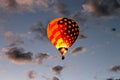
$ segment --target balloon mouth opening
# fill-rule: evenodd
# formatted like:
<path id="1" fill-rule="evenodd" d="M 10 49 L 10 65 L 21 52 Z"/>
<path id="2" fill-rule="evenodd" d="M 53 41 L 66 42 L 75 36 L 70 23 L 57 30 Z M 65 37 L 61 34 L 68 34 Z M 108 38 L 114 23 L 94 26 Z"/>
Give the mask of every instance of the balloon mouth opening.
<path id="1" fill-rule="evenodd" d="M 62 60 L 66 59 L 65 58 L 64 54 L 65 56 L 65 54 L 68 50 L 69 49 L 65 47 L 62 47 L 58 48 L 58 49 L 62 56 Z"/>
<path id="2" fill-rule="evenodd" d="M 57 49 L 61 52 L 59 53 L 63 54 L 66 53 L 68 50 L 69 49 L 65 47 L 61 47 Z"/>

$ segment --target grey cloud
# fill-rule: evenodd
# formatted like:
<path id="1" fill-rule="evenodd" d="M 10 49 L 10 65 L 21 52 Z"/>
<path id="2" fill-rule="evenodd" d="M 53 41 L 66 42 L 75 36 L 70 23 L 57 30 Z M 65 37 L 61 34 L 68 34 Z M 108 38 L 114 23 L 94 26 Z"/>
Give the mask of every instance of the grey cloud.
<path id="1" fill-rule="evenodd" d="M 56 73 L 56 75 L 60 75 L 64 67 L 59 65 L 52 67 L 52 71 Z"/>
<path id="2" fill-rule="evenodd" d="M 3 26 L 0 26 L 0 35 L 2 35 L 7 43 L 10 44 L 24 44 L 24 41 L 21 39 L 24 37 L 20 36 L 22 34 L 17 34 L 7 29 Z"/>
<path id="3" fill-rule="evenodd" d="M 110 70 L 110 71 L 115 72 L 116 72 L 120 71 L 120 65 L 115 65 L 111 67 Z"/>
<path id="4" fill-rule="evenodd" d="M 53 12 L 60 14 L 64 14 L 62 15 L 67 14 L 68 14 L 68 10 L 67 12 L 65 4 L 61 2 L 58 0 L 0 0 L 0 8 L 4 9 L 10 12 L 17 12 L 26 11 L 35 12 L 37 10 L 42 10 L 46 11 L 51 10 L 52 11 L 53 9 Z"/>
<path id="5" fill-rule="evenodd" d="M 77 24 L 78 24 L 80 28 L 79 29 L 80 32 L 83 32 L 88 29 L 87 24 L 86 24 L 89 17 L 85 12 L 81 11 L 78 11 L 76 12 L 70 16 L 73 20 L 75 20 Z M 81 33 L 80 33 L 78 37 L 78 39 L 83 39 L 88 38 L 86 36 Z"/>
<path id="6" fill-rule="evenodd" d="M 50 80 L 50 78 L 44 75 L 42 75 L 40 76 L 46 80 Z"/>
<path id="7" fill-rule="evenodd" d="M 114 78 L 108 78 L 105 80 L 114 80 Z"/>
<path id="8" fill-rule="evenodd" d="M 59 80 L 57 77 L 53 77 L 51 80 Z"/>
<path id="9" fill-rule="evenodd" d="M 13 48 L 17 46 L 16 43 L 13 43 L 9 44 L 6 48 L 7 50 L 11 50 L 9 49 Z"/>
<path id="10" fill-rule="evenodd" d="M 111 31 L 114 31 L 112 32 L 116 31 L 116 28 L 112 28 Z"/>
<path id="11" fill-rule="evenodd" d="M 46 76 L 42 75 L 40 76 L 46 80 L 59 80 L 59 78 L 55 76 L 54 76 L 51 78 L 50 78 Z"/>
<path id="12" fill-rule="evenodd" d="M 12 11 L 16 11 L 20 10 L 20 6 L 17 2 L 17 0 L 0 0 L 0 8 L 2 8 L 12 12 Z"/>
<path id="13" fill-rule="evenodd" d="M 31 63 L 32 61 L 32 57 L 33 53 L 29 52 L 24 52 L 24 49 L 20 47 L 11 47 L 13 48 L 8 48 L 8 51 L 7 49 L 5 56 L 6 54 L 6 57 L 14 63 L 18 64 L 22 64 Z"/>
<path id="14" fill-rule="evenodd" d="M 6 40 L 11 43 L 12 42 L 14 41 L 14 36 L 13 32 L 9 31 L 5 31 L 3 34 Z"/>
<path id="15" fill-rule="evenodd" d="M 84 4 L 83 5 L 84 10 L 88 11 L 89 12 L 94 16 L 98 17 L 107 16 L 114 15 L 117 9 L 120 8 L 120 3 L 116 0 L 89 0 L 89 2 L 87 2 Z"/>
<path id="16" fill-rule="evenodd" d="M 43 60 L 47 59 L 51 56 L 45 53 L 38 53 L 35 58 L 35 62 L 39 63 L 37 64 L 42 64 Z"/>
<path id="17" fill-rule="evenodd" d="M 81 27 L 86 25 L 85 24 L 85 22 L 88 20 L 85 18 L 88 18 L 86 14 L 81 11 L 82 12 L 78 11 L 71 15 L 71 16 Z"/>
<path id="18" fill-rule="evenodd" d="M 46 10 L 47 8 L 47 10 L 51 8 L 53 4 L 54 5 L 56 1 L 57 0 L 36 0 L 35 3 L 42 9 Z M 33 1 L 34 1 L 35 0 L 33 0 Z"/>
<path id="19" fill-rule="evenodd" d="M 120 80 L 120 78 L 108 78 L 105 80 Z"/>
<path id="20" fill-rule="evenodd" d="M 24 44 L 24 41 L 23 40 L 19 38 L 19 36 L 14 34 L 14 33 L 10 31 L 6 31 L 6 30 L 2 32 L 3 35 L 8 43 L 10 44 L 14 43 L 15 44 Z"/>
<path id="21" fill-rule="evenodd" d="M 46 37 L 47 39 L 46 29 L 42 26 L 44 26 L 42 22 L 36 22 L 30 29 L 30 33 L 34 33 L 35 36 L 34 39 L 45 40 Z"/>
<path id="22" fill-rule="evenodd" d="M 16 10 L 18 8 L 18 4 L 17 4 L 16 0 L 5 0 L 6 6 L 7 9 Z"/>
<path id="23" fill-rule="evenodd" d="M 49 6 L 49 2 L 50 4 L 49 0 L 21 0 L 23 1 L 19 0 L 0 0 L 0 7 L 7 10 L 12 12 L 12 11 L 16 12 L 17 11 L 27 11 L 25 10 L 30 11 L 35 11 L 33 10 L 38 8 L 38 7 L 42 9 L 44 8 L 44 9 L 49 7 L 46 6 Z"/>
<path id="24" fill-rule="evenodd" d="M 69 14 L 69 10 L 68 12 L 66 4 L 63 3 L 57 0 L 57 1 L 53 8 L 55 13 L 65 16 L 68 16 Z"/>
<path id="25" fill-rule="evenodd" d="M 76 47 L 78 48 L 74 48 L 71 52 L 71 54 L 75 54 L 79 52 L 80 53 L 82 53 L 86 51 L 86 48 L 82 47 Z"/>
<path id="26" fill-rule="evenodd" d="M 16 43 L 20 44 L 24 44 L 24 41 L 20 39 L 16 39 L 15 42 Z"/>
<path id="27" fill-rule="evenodd" d="M 82 34 L 81 33 L 78 37 L 78 39 L 86 39 L 88 37 L 86 36 Z"/>
<path id="28" fill-rule="evenodd" d="M 6 56 L 4 57 L 6 58 L 12 62 L 16 64 L 42 64 L 44 60 L 48 60 L 46 59 L 53 60 L 55 57 L 56 59 L 56 56 L 52 56 L 46 53 L 35 53 L 33 56 L 33 52 L 25 52 L 24 48 L 21 47 L 14 43 L 13 43 L 11 44 L 10 44 L 6 47 L 1 49 L 0 52 L 2 55 L 2 56 Z"/>
<path id="29" fill-rule="evenodd" d="M 33 79 L 36 78 L 37 74 L 35 71 L 31 70 L 27 72 L 27 76 L 29 79 Z"/>
<path id="30" fill-rule="evenodd" d="M 109 33 L 116 32 L 117 32 L 117 28 L 113 27 L 114 28 L 107 29 L 104 31 Z"/>

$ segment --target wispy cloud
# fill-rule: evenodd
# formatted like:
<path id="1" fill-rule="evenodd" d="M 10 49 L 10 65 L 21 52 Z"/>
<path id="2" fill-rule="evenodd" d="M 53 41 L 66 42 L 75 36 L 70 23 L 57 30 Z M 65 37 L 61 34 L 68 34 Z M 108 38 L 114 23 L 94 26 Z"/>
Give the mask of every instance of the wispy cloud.
<path id="1" fill-rule="evenodd" d="M 78 39 L 86 39 L 88 37 L 83 34 L 79 34 Z"/>
<path id="2" fill-rule="evenodd" d="M 50 1 L 46 0 L 21 0 L 23 1 L 19 0 L 0 0 L 0 7 L 9 11 L 15 11 L 13 12 L 20 11 L 25 11 L 25 10 L 29 11 L 33 11 L 34 9 L 35 8 L 40 7 L 41 9 L 46 8 L 48 7 L 49 3 L 48 2 Z"/>
<path id="3" fill-rule="evenodd" d="M 24 52 L 24 49 L 20 47 L 11 47 L 4 49 L 5 51 L 4 50 L 5 54 L 6 58 L 7 58 L 11 61 L 16 64 L 22 64 L 31 63 L 32 61 L 32 57 L 33 53 L 29 52 Z"/>
<path id="4" fill-rule="evenodd" d="M 52 67 L 52 71 L 55 72 L 56 75 L 60 75 L 64 67 L 59 65 Z"/>
<path id="5" fill-rule="evenodd" d="M 35 58 L 35 62 L 39 64 L 42 64 L 43 62 L 43 60 L 47 59 L 51 56 L 49 54 L 45 53 L 38 53 Z"/>
<path id="6" fill-rule="evenodd" d="M 120 80 L 120 78 L 108 78 L 105 80 Z"/>
<path id="7" fill-rule="evenodd" d="M 24 44 L 24 41 L 19 37 L 21 36 L 16 35 L 11 31 L 6 30 L 2 30 L 1 33 L 4 37 L 6 41 L 10 44 Z"/>
<path id="8" fill-rule="evenodd" d="M 17 0 L 0 0 L 0 7 L 1 7 L 8 10 L 17 10 L 18 8 L 19 3 L 18 5 L 16 1 Z"/>
<path id="9" fill-rule="evenodd" d="M 49 10 L 54 12 L 58 14 L 67 15 L 69 13 L 66 8 L 66 5 L 58 0 L 0 0 L 0 8 L 4 9 L 9 12 L 21 12 L 25 11 L 36 12 L 37 10 L 41 10 L 48 11 Z"/>
<path id="10" fill-rule="evenodd" d="M 114 78 L 108 78 L 105 80 L 114 80 Z"/>
<path id="11" fill-rule="evenodd" d="M 110 71 L 115 72 L 116 72 L 120 71 L 120 65 L 115 65 L 111 67 L 110 70 Z"/>
<path id="12" fill-rule="evenodd" d="M 36 22 L 30 29 L 30 33 L 29 31 L 30 34 L 34 33 L 35 36 L 34 39 L 43 40 L 45 40 L 46 37 L 47 39 L 46 28 L 44 28 L 45 25 L 40 21 L 41 22 Z"/>
<path id="13" fill-rule="evenodd" d="M 56 4 L 54 5 L 53 10 L 54 12 L 63 16 L 68 16 L 70 14 L 68 10 L 67 9 L 67 5 L 65 3 L 61 2 L 58 0 L 56 0 Z"/>
<path id="14" fill-rule="evenodd" d="M 14 36 L 13 32 L 9 31 L 5 31 L 4 34 L 3 34 L 6 40 L 11 43 L 12 42 L 14 41 Z"/>
<path id="15" fill-rule="evenodd" d="M 59 78 L 55 76 L 54 76 L 51 78 L 50 78 L 46 76 L 42 75 L 41 77 L 45 79 L 46 80 L 59 80 Z"/>
<path id="16" fill-rule="evenodd" d="M 73 20 L 75 20 L 78 25 L 79 25 L 79 29 L 80 33 L 78 37 L 78 39 L 83 39 L 88 38 L 86 36 L 81 33 L 82 32 L 83 32 L 88 29 L 87 24 L 86 25 L 88 18 L 89 20 L 89 17 L 86 13 L 81 10 L 82 11 L 77 11 L 70 16 Z"/>
<path id="17" fill-rule="evenodd" d="M 116 0 L 90 0 L 84 4 L 83 5 L 84 10 L 85 10 L 89 12 L 94 16 L 99 17 L 108 16 L 115 15 L 117 9 L 120 8 L 120 3 Z"/>
<path id="18" fill-rule="evenodd" d="M 58 80 L 60 79 L 54 76 L 51 80 Z"/>
<path id="19" fill-rule="evenodd" d="M 81 11 L 78 11 L 71 15 L 71 16 L 81 27 L 84 26 L 85 28 L 85 22 L 86 22 L 88 17 L 87 16 L 86 14 Z"/>
<path id="20" fill-rule="evenodd" d="M 113 27 L 114 28 L 105 29 L 104 31 L 108 33 L 113 33 L 117 32 L 117 28 Z"/>
<path id="21" fill-rule="evenodd" d="M 39 53 L 34 53 L 33 55 L 33 52 L 29 51 L 30 52 L 25 52 L 24 48 L 20 46 L 15 44 L 16 43 L 13 43 L 11 44 L 6 47 L 1 49 L 0 52 L 0 56 L 2 56 L 10 61 L 15 64 L 42 64 L 44 60 L 50 59 L 48 60 L 53 60 L 57 57 L 55 56 L 53 56 L 47 53 L 41 53 L 43 52 Z"/>
<path id="22" fill-rule="evenodd" d="M 29 79 L 33 79 L 36 78 L 37 74 L 35 71 L 31 70 L 27 72 L 27 76 Z"/>
<path id="23" fill-rule="evenodd" d="M 86 51 L 86 48 L 82 47 L 76 47 L 78 48 L 74 48 L 71 52 L 71 55 L 78 53 L 82 53 Z"/>

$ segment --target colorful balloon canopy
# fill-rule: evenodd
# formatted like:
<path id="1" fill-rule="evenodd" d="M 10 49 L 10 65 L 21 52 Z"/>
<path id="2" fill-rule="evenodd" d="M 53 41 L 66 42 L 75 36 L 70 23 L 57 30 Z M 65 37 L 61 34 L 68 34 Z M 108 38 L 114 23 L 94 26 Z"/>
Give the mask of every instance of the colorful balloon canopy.
<path id="1" fill-rule="evenodd" d="M 77 24 L 74 20 L 67 18 L 57 18 L 53 20 L 48 24 L 47 31 L 47 35 L 50 41 L 56 48 L 61 54 L 62 56 L 62 61 L 65 57 L 64 56 L 66 52 L 67 52 L 69 47 L 71 47 L 73 43 L 74 43 L 77 38 L 79 34 L 79 28 Z"/>

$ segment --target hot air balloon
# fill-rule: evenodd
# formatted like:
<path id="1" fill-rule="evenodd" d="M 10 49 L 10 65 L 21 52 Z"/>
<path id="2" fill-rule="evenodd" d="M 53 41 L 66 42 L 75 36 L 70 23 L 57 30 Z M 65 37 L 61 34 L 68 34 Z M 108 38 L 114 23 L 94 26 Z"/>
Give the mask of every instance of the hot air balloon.
<path id="1" fill-rule="evenodd" d="M 69 49 L 76 40 L 79 34 L 79 27 L 77 23 L 73 20 L 68 18 L 57 18 L 53 19 L 48 25 L 47 28 L 47 34 L 48 38 L 50 41 L 56 48 L 61 54 L 62 55 L 62 59 L 63 61 L 65 57 L 65 53 L 68 51 L 68 47 Z"/>

